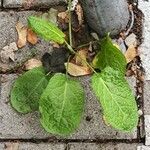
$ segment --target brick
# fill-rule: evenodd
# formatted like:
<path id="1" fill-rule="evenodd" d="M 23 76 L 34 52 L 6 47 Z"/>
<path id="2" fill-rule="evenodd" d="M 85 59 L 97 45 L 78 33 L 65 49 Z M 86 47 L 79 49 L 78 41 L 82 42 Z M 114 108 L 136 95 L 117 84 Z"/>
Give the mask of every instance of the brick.
<path id="1" fill-rule="evenodd" d="M 40 12 L 31 11 L 27 11 L 19 12 L 10 11 L 8 12 L 0 12 L 0 50 L 7 45 L 8 45 L 13 42 L 17 42 L 18 37 L 17 34 L 15 27 L 17 22 L 18 21 L 23 23 L 23 25 L 27 25 L 27 20 L 28 16 L 42 13 Z M 8 63 L 4 63 L 0 61 L 0 70 L 4 70 L 3 71 L 7 70 L 11 70 L 15 68 L 19 65 L 25 64 L 24 63 L 24 62 L 32 57 L 36 52 L 36 57 L 39 58 L 46 52 L 50 52 L 52 51 L 52 47 L 49 42 L 39 39 L 38 43 L 34 46 L 27 43 L 26 46 L 20 49 L 16 52 L 15 53 L 15 62 L 9 61 Z"/>
<path id="2" fill-rule="evenodd" d="M 144 114 L 149 115 L 150 115 L 150 107 L 149 109 L 150 105 L 150 81 L 146 81 L 144 84 L 144 94 L 143 92 L 144 98 Z"/>
<path id="3" fill-rule="evenodd" d="M 147 146 L 141 145 L 143 146 L 139 146 L 138 145 L 137 150 L 150 150 L 150 147 L 148 146 Z"/>
<path id="4" fill-rule="evenodd" d="M 43 1 L 39 0 L 3 0 L 3 7 L 6 8 L 23 8 L 21 7 L 28 8 L 47 8 L 59 6 L 65 6 L 66 4 L 66 0 L 54 0 L 56 1 L 52 0 L 41 0 Z"/>
<path id="5" fill-rule="evenodd" d="M 69 144 L 68 146 L 70 149 L 68 150 L 137 150 L 137 144 L 131 144 L 119 143 L 121 144 L 113 143 L 103 144 L 95 143 L 97 144 L 93 143 L 71 143 L 73 144 Z"/>
<path id="6" fill-rule="evenodd" d="M 150 145 L 150 115 L 144 115 L 144 121 L 145 125 L 144 123 L 145 129 L 145 143 L 146 147 L 148 145 Z"/>
<path id="7" fill-rule="evenodd" d="M 39 143 L 41 144 L 29 143 L 30 142 L 25 143 L 19 142 L 21 143 L 9 143 L 5 142 L 7 143 L 0 143 L 0 150 L 6 150 L 6 148 L 13 150 L 13 149 L 16 150 L 65 150 L 65 144 L 55 143 L 56 144 L 50 143 L 51 144 L 47 143 Z M 18 148 L 15 148 L 16 147 Z"/>
<path id="8" fill-rule="evenodd" d="M 150 14 L 149 16 L 150 8 L 150 1 L 146 1 L 140 0 L 138 2 L 138 8 L 143 12 L 144 16 L 143 31 L 143 36 L 144 40 L 140 47 L 139 48 L 140 55 L 144 69 L 145 69 L 145 78 L 146 80 L 150 80 L 150 67 L 149 63 L 150 55 L 150 48 L 149 50 L 150 44 L 149 40 L 150 38 Z"/>
<path id="9" fill-rule="evenodd" d="M 11 75 L 2 75 L 1 82 L 2 80 L 1 89 L 0 110 L 0 138 L 3 139 L 15 139 L 19 138 L 24 139 L 36 138 L 40 139 L 47 138 L 53 139 L 55 137 L 52 135 L 47 133 L 42 128 L 39 122 L 39 116 L 38 112 L 24 115 L 19 114 L 11 107 L 10 102 L 9 96 L 10 94 L 10 90 L 12 86 L 12 84 L 17 77 L 17 75 L 13 74 L 9 74 Z M 84 77 L 84 79 L 82 79 L 82 83 L 85 89 L 86 96 L 86 100 L 85 111 L 84 116 L 79 128 L 75 133 L 68 137 L 65 138 L 70 139 L 135 139 L 137 138 L 136 134 L 136 130 L 132 133 L 125 133 L 119 132 L 104 124 L 102 117 L 102 110 L 99 105 L 99 104 L 94 95 L 91 91 L 91 89 L 89 85 L 89 77 Z M 56 138 L 61 138 L 56 136 Z"/>

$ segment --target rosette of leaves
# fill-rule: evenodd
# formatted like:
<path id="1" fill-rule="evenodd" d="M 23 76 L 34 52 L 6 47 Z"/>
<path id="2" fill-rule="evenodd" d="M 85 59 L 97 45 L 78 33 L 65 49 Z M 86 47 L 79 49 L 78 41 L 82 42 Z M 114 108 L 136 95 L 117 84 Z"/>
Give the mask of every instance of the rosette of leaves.
<path id="1" fill-rule="evenodd" d="M 61 73 L 57 73 L 51 77 L 48 76 L 43 72 L 44 70 L 40 68 L 36 68 L 27 72 L 18 78 L 14 84 L 11 94 L 11 102 L 13 107 L 19 112 L 23 113 L 27 113 L 32 111 L 39 110 L 41 114 L 40 122 L 46 131 L 53 134 L 64 135 L 68 135 L 75 131 L 81 121 L 82 116 L 84 107 L 84 93 L 81 85 L 78 80 L 74 80 L 65 75 Z M 100 69 L 102 73 L 95 73 L 92 76 L 92 81 L 91 85 L 93 90 L 97 97 L 103 109 L 103 114 L 106 122 L 110 125 L 116 129 L 123 131 L 132 131 L 136 127 L 138 122 L 138 118 L 137 107 L 135 99 L 129 86 L 125 78 L 126 62 L 125 58 L 121 52 L 113 45 L 111 40 L 109 36 L 106 36 L 100 43 L 99 51 L 95 58 L 93 62 L 94 67 Z M 44 20 L 32 16 L 28 18 L 30 27 L 39 35 L 46 40 L 52 40 L 59 43 L 59 44 L 66 43 L 68 48 L 70 47 L 64 39 L 65 35 L 54 25 Z"/>

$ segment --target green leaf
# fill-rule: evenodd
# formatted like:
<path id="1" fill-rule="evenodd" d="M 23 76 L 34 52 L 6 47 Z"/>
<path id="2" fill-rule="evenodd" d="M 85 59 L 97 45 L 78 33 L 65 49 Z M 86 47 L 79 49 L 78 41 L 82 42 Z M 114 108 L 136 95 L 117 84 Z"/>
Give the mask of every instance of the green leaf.
<path id="1" fill-rule="evenodd" d="M 33 30 L 33 31 L 46 40 L 50 41 L 51 40 L 60 44 L 63 44 L 65 40 L 64 37 L 65 39 L 65 34 L 54 24 L 48 21 L 44 20 L 43 19 L 32 16 L 31 15 L 28 19 L 28 23 L 29 25 Z"/>
<path id="2" fill-rule="evenodd" d="M 46 89 L 42 95 L 40 100 L 39 109 L 41 113 L 41 120 L 40 120 L 42 125 L 45 129 L 46 131 L 54 134 L 63 135 L 67 135 L 73 132 L 78 126 L 81 120 L 84 104 L 84 94 L 83 89 L 79 82 L 74 80 L 69 79 L 63 74 L 55 74 L 51 79 Z"/>
<path id="3" fill-rule="evenodd" d="M 100 43 L 100 50 L 96 56 L 93 61 L 93 65 L 94 67 L 99 69 L 101 70 L 105 69 L 105 67 L 109 66 L 114 69 L 119 71 L 123 74 L 121 75 L 125 75 L 126 67 L 127 63 L 126 62 L 125 56 L 122 53 L 117 47 L 113 45 L 112 41 L 108 35 L 107 37 L 103 38 Z"/>
<path id="4" fill-rule="evenodd" d="M 37 67 L 39 68 L 35 68 L 25 73 L 16 80 L 13 86 L 11 93 L 11 103 L 14 109 L 15 108 L 18 112 L 23 113 L 27 113 L 38 110 L 39 104 L 39 100 L 41 95 L 46 87 L 48 83 L 48 77 L 46 76 L 44 71 L 42 67 Z"/>
<path id="5" fill-rule="evenodd" d="M 92 86 L 95 93 L 98 98 L 99 102 L 100 102 L 103 109 L 104 118 L 105 118 L 107 123 L 111 125 L 113 127 L 119 130 L 124 131 L 130 131 L 135 127 L 137 126 L 138 120 L 137 105 L 135 99 L 129 86 L 126 80 L 120 76 L 120 73 L 109 67 L 107 67 L 101 72 L 103 73 L 93 75 L 92 80 Z"/>

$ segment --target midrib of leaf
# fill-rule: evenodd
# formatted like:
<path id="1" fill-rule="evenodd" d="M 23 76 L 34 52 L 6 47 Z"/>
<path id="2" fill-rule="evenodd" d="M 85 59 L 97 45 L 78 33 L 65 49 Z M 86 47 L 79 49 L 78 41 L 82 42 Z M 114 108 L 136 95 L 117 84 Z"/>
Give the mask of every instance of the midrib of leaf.
<path id="1" fill-rule="evenodd" d="M 105 61 L 107 65 L 104 66 L 109 66 L 109 64 L 107 60 L 106 50 L 104 50 L 104 55 Z"/>
<path id="2" fill-rule="evenodd" d="M 114 101 L 116 105 L 117 105 L 121 112 L 122 112 L 123 116 L 127 116 L 126 115 L 119 105 L 115 99 L 113 100 L 113 95 L 112 96 L 111 92 L 106 84 L 106 83 L 100 76 L 99 80 L 102 81 L 103 84 L 110 95 L 112 99 L 113 102 Z"/>
<path id="3" fill-rule="evenodd" d="M 32 91 L 30 92 L 28 96 L 27 94 L 27 98 L 31 98 L 30 97 L 38 87 L 42 82 L 45 78 L 46 77 L 42 77 L 42 78 L 38 83 L 33 89 L 34 90 L 30 90 Z"/>
<path id="4" fill-rule="evenodd" d="M 58 30 L 56 29 L 53 28 L 53 30 L 50 28 L 48 29 L 52 30 L 50 31 L 57 35 L 59 36 L 57 37 L 64 38 L 63 36 L 54 31 L 54 30 Z M 60 31 L 58 31 L 58 32 L 59 32 Z M 61 32 L 61 34 L 62 34 L 62 33 Z"/>
<path id="5" fill-rule="evenodd" d="M 66 97 L 67 93 L 67 87 L 68 83 L 66 81 L 65 83 L 64 96 L 62 106 L 61 113 L 59 121 L 58 125 L 59 123 L 59 126 L 62 118 L 62 116 L 64 109 L 64 108 L 66 101 L 67 95 Z"/>

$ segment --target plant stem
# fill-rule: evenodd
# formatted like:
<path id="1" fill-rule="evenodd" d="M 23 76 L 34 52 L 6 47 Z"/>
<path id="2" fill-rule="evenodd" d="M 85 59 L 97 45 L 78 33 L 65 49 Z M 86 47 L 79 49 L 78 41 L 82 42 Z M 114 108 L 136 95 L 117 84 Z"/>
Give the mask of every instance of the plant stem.
<path id="1" fill-rule="evenodd" d="M 79 54 L 75 52 L 71 46 L 71 45 L 68 44 L 66 40 L 65 43 L 70 51 L 72 53 L 76 55 L 83 61 L 84 61 L 85 65 L 86 64 L 96 75 L 97 73 L 91 65 L 79 55 Z"/>
<path id="2" fill-rule="evenodd" d="M 69 36 L 70 46 L 72 47 L 73 46 L 72 41 L 72 22 L 71 9 L 71 0 L 69 0 L 68 7 L 69 11 L 68 9 L 69 13 Z"/>

